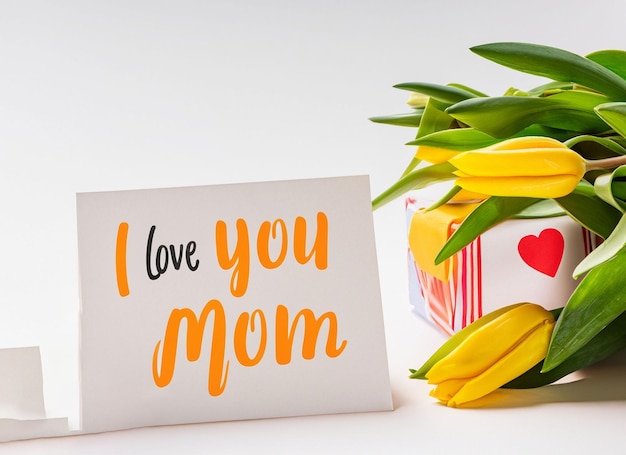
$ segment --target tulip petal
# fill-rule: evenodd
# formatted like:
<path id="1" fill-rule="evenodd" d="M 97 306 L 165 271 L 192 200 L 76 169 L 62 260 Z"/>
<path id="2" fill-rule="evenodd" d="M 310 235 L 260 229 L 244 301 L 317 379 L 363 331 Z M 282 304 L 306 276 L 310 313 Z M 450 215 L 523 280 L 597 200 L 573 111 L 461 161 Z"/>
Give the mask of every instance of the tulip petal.
<path id="1" fill-rule="evenodd" d="M 545 357 L 555 322 L 547 320 L 537 327 L 512 350 L 479 376 L 470 380 L 446 404 L 451 407 L 455 407 L 484 396 L 524 373 L 537 364 Z"/>
<path id="2" fill-rule="evenodd" d="M 451 379 L 438 384 L 435 388 L 431 390 L 430 395 L 431 396 L 444 403 L 446 403 L 456 395 L 463 387 L 468 381 L 465 379 Z"/>
<path id="3" fill-rule="evenodd" d="M 587 343 L 568 357 L 564 362 L 547 372 L 543 371 L 544 362 L 540 363 L 522 375 L 503 386 L 505 388 L 534 388 L 544 386 L 560 379 L 573 372 L 589 366 L 612 355 L 621 350 L 626 348 L 626 313 L 623 313 L 610 323 Z"/>
<path id="4" fill-rule="evenodd" d="M 525 136 L 525 137 L 510 139 L 499 142 L 488 147 L 489 150 L 519 150 L 527 148 L 546 148 L 569 149 L 566 145 L 554 138 L 542 136 Z"/>
<path id="5" fill-rule="evenodd" d="M 495 196 L 510 197 L 549 198 L 559 198 L 567 195 L 573 191 L 580 180 L 578 177 L 570 175 L 555 175 L 553 176 L 515 177 L 462 177 L 456 180 L 455 184 L 466 190 Z"/>
<path id="6" fill-rule="evenodd" d="M 473 378 L 488 370 L 501 359 L 514 349 L 532 332 L 547 321 L 554 322 L 552 314 L 539 305 L 528 303 L 515 307 L 502 314 L 497 318 L 475 331 L 460 344 L 448 355 L 433 365 L 426 375 L 429 383 L 437 384 L 450 379 Z"/>
<path id="7" fill-rule="evenodd" d="M 437 147 L 425 146 L 423 145 L 418 147 L 416 153 L 415 158 L 434 164 L 442 163 L 447 161 L 460 153 L 460 152 L 455 151 Z"/>
<path id="8" fill-rule="evenodd" d="M 568 149 L 550 148 L 527 148 L 514 150 L 495 150 L 487 149 L 464 152 L 450 158 L 450 162 L 463 174 L 474 176 L 495 177 L 534 176 L 547 176 L 565 174 L 576 176 L 578 181 L 585 173 L 585 164 L 583 158 L 575 152 Z"/>
<path id="9" fill-rule="evenodd" d="M 502 307 L 486 314 L 474 322 L 453 335 L 417 370 L 412 370 L 411 379 L 426 379 L 426 375 L 433 365 L 446 356 L 451 352 L 475 331 L 513 308 L 523 305 L 523 303 L 518 303 Z"/>

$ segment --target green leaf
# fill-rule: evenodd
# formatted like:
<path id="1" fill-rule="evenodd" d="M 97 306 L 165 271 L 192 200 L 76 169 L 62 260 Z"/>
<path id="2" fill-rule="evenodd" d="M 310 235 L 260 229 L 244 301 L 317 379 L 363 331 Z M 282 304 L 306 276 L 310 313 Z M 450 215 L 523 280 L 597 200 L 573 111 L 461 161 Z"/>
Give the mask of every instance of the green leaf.
<path id="1" fill-rule="evenodd" d="M 615 200 L 620 202 L 620 205 L 624 205 L 624 211 L 626 211 L 626 177 L 621 177 L 619 178 L 613 179 L 611 187 L 612 194 Z"/>
<path id="2" fill-rule="evenodd" d="M 422 82 L 411 82 L 407 83 L 402 83 L 394 85 L 394 88 L 396 88 L 418 93 L 429 96 L 439 101 L 446 103 L 455 103 L 462 100 L 477 97 L 474 93 L 457 87 L 440 85 Z"/>
<path id="3" fill-rule="evenodd" d="M 607 103 L 599 105 L 595 109 L 596 114 L 600 117 L 619 134 L 623 137 L 626 137 L 626 102 L 617 102 L 613 103 Z"/>
<path id="4" fill-rule="evenodd" d="M 451 83 L 447 85 L 449 86 L 458 88 L 470 93 L 478 97 L 487 97 L 488 95 L 482 92 L 462 84 L 456 83 Z"/>
<path id="5" fill-rule="evenodd" d="M 482 45 L 471 48 L 472 52 L 497 63 L 519 71 L 552 79 L 556 81 L 573 82 L 605 94 L 613 100 L 620 101 L 626 101 L 626 81 L 617 74 L 592 60 L 567 51 L 552 47 L 526 43 L 503 42 Z"/>
<path id="6" fill-rule="evenodd" d="M 435 263 L 439 264 L 461 250 L 481 234 L 497 224 L 519 213 L 523 210 L 540 201 L 542 199 L 531 198 L 491 196 L 483 202 L 467 216 L 454 233 L 450 237 L 435 259 Z"/>
<path id="7" fill-rule="evenodd" d="M 601 199 L 622 212 L 626 212 L 626 200 L 619 197 L 626 197 L 625 191 L 626 183 L 624 180 L 626 177 L 626 166 L 620 166 L 611 173 L 606 173 L 597 177 L 594 183 L 594 188 L 595 192 Z"/>
<path id="8" fill-rule="evenodd" d="M 533 204 L 512 217 L 516 219 L 523 219 L 546 218 L 566 215 L 566 213 L 553 199 L 545 199 Z"/>
<path id="9" fill-rule="evenodd" d="M 431 98 L 426 105 L 419 130 L 417 133 L 417 138 L 438 131 L 447 130 L 455 120 L 447 114 L 446 110 L 450 105 Z"/>
<path id="10" fill-rule="evenodd" d="M 609 137 L 602 137 L 590 135 L 580 135 L 568 139 L 564 141 L 565 145 L 566 145 L 570 148 L 572 148 L 576 145 L 581 143 L 590 142 L 596 143 L 615 153 L 615 154 L 622 155 L 626 154 L 626 149 L 620 144 L 611 138 Z"/>
<path id="11" fill-rule="evenodd" d="M 613 258 L 623 249 L 626 244 L 626 216 L 623 215 L 621 219 L 608 238 L 589 254 L 578 264 L 573 273 L 574 278 L 577 278 L 581 275 Z"/>
<path id="12" fill-rule="evenodd" d="M 595 62 L 612 71 L 624 79 L 626 79 L 626 51 L 620 50 L 602 50 L 587 55 L 586 58 Z"/>
<path id="13" fill-rule="evenodd" d="M 420 123 L 423 113 L 423 109 L 418 109 L 410 113 L 395 114 L 383 116 L 377 116 L 369 118 L 369 120 L 376 123 L 387 124 L 396 126 L 415 127 L 419 127 Z"/>
<path id="14" fill-rule="evenodd" d="M 475 98 L 459 102 L 448 108 L 446 112 L 454 118 L 476 129 L 498 138 L 506 138 L 511 136 L 532 124 L 538 124 L 555 128 L 587 133 L 598 133 L 607 130 L 608 126 L 594 112 L 594 107 L 607 101 L 606 97 L 594 93 L 578 91 L 566 91 L 548 97 L 510 96 L 483 98 Z"/>
<path id="15" fill-rule="evenodd" d="M 559 365 L 549 371 L 541 373 L 545 363 L 541 362 L 530 370 L 502 387 L 522 389 L 540 387 L 551 383 L 560 379 L 573 372 L 589 366 L 610 356 L 626 347 L 626 313 L 622 313 L 603 330 L 577 351 L 571 355 Z"/>
<path id="16" fill-rule="evenodd" d="M 621 218 L 621 212 L 603 201 L 596 195 L 592 186 L 588 183 L 584 182 L 580 182 L 572 193 L 566 196 L 554 200 L 568 213 L 568 215 L 587 229 L 605 239 L 609 236 Z"/>
<path id="17" fill-rule="evenodd" d="M 418 138 L 405 145 L 421 145 L 442 148 L 450 150 L 464 151 L 477 149 L 491 145 L 501 141 L 485 133 L 472 128 L 455 128 L 435 132 Z"/>
<path id="18" fill-rule="evenodd" d="M 372 201 L 373 211 L 411 190 L 423 188 L 434 183 L 458 178 L 453 173 L 457 168 L 446 162 L 417 169 L 413 171 L 401 178 L 395 183 Z"/>
<path id="19" fill-rule="evenodd" d="M 606 327 L 626 310 L 626 294 L 624 290 L 624 276 L 626 276 L 626 249 L 622 249 L 614 258 L 600 265 L 589 272 L 583 279 L 570 298 L 555 326 L 548 352 L 543 367 L 544 372 L 554 369 L 587 344 Z"/>
<path id="20" fill-rule="evenodd" d="M 450 105 L 449 104 L 440 102 L 434 99 L 429 99 L 424 111 L 420 127 L 417 134 L 418 138 L 435 132 L 449 129 L 453 123 L 454 119 L 445 112 Z"/>
<path id="21" fill-rule="evenodd" d="M 445 111 L 449 104 L 443 103 L 432 98 L 429 99 L 425 108 L 417 134 L 417 138 L 439 131 L 449 129 L 454 121 Z M 420 163 L 420 160 L 413 158 L 400 177 L 402 178 L 406 176 Z"/>
<path id="22" fill-rule="evenodd" d="M 419 165 L 422 161 L 422 160 L 417 158 L 413 156 L 404 171 L 401 175 L 400 178 L 404 178 L 405 177 Z"/>
<path id="23" fill-rule="evenodd" d="M 536 87 L 530 90 L 526 93 L 531 96 L 543 96 L 549 94 L 557 93 L 564 90 L 569 90 L 573 89 L 573 84 L 569 82 L 552 81 L 545 84 Z"/>
<path id="24" fill-rule="evenodd" d="M 448 192 L 437 201 L 427 208 L 426 211 L 430 211 L 442 206 L 448 202 L 457 194 L 463 189 L 457 185 L 453 185 Z"/>
<path id="25" fill-rule="evenodd" d="M 454 128 L 431 133 L 409 142 L 405 145 L 422 145 L 441 148 L 458 151 L 465 151 L 487 147 L 502 141 L 488 134 L 473 128 Z M 570 139 L 575 133 L 549 128 L 539 125 L 530 125 L 530 126 L 511 136 L 512 137 L 537 136 L 548 136 L 563 141 Z"/>

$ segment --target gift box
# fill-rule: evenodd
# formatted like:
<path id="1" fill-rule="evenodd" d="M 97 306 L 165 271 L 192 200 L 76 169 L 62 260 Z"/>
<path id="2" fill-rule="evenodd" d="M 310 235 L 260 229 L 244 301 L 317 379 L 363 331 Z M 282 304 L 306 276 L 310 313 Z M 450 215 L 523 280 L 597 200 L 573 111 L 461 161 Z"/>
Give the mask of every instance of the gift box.
<path id="1" fill-rule="evenodd" d="M 432 203 L 407 197 L 406 208 L 409 246 L 408 251 L 409 288 L 410 302 L 415 312 L 448 334 L 453 334 L 485 314 L 504 306 L 520 302 L 538 303 L 548 309 L 563 307 L 579 282 L 572 277 L 575 266 L 600 242 L 599 238 L 582 227 L 566 215 L 542 218 L 507 220 L 491 228 L 449 259 L 438 265 L 434 265 L 434 257 L 461 221 L 473 208 L 473 204 L 449 204 L 432 211 L 423 211 Z"/>

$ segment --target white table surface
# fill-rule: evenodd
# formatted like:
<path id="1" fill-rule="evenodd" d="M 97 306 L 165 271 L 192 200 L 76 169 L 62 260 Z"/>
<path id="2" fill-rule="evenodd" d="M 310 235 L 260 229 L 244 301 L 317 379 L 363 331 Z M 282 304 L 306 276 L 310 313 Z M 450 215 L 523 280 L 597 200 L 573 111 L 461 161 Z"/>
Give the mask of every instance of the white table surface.
<path id="1" fill-rule="evenodd" d="M 3 208 L 0 272 L 0 348 L 38 344 L 51 368 L 45 406 L 53 418 L 76 405 L 75 380 L 63 373 L 75 367 L 77 302 L 74 193 L 83 191 L 178 186 L 361 174 L 370 174 L 373 195 L 379 193 L 398 176 L 412 152 L 402 144 L 412 139 L 410 130 L 371 124 L 367 117 L 403 111 L 406 94 L 390 88 L 395 83 L 414 80 L 442 83 L 459 81 L 496 95 L 512 84 L 525 89 L 544 81 L 497 67 L 469 53 L 470 45 L 507 40 L 538 42 L 585 53 L 606 48 L 626 48 L 622 25 L 626 5 L 615 1 L 527 1 L 523 3 L 484 0 L 431 3 L 403 0 L 383 2 L 193 1 L 32 1 L 0 3 L 0 199 Z M 497 407 L 461 410 L 444 408 L 429 397 L 427 383 L 407 379 L 408 368 L 419 366 L 445 338 L 410 311 L 407 294 L 403 205 L 399 200 L 374 214 L 394 411 L 389 412 L 303 417 L 148 428 L 102 434 L 0 443 L 0 454 L 20 454 L 311 453 L 625 453 L 626 361 L 619 357 L 582 373 L 575 381 L 534 390 L 509 392 Z M 367 365 L 353 374 L 355 382 L 367 377 Z"/>
<path id="2" fill-rule="evenodd" d="M 425 382 L 408 379 L 408 368 L 418 366 L 445 339 L 438 331 L 410 312 L 405 284 L 403 223 L 395 221 L 402 218 L 402 206 L 395 204 L 375 214 L 383 304 L 394 410 L 389 412 L 364 413 L 186 425 L 137 429 L 101 434 L 34 440 L 0 444 L 0 454 L 165 454 L 169 453 L 202 454 L 206 453 L 235 454 L 246 453 L 289 454 L 352 453 L 356 454 L 409 453 L 485 453 L 493 454 L 540 453 L 622 453 L 626 440 L 623 424 L 626 413 L 626 356 L 619 356 L 578 374 L 564 383 L 533 390 L 503 392 L 503 397 L 493 407 L 477 409 L 453 409 L 438 405 L 428 394 L 429 387 Z M 367 364 L 362 371 L 354 371 L 354 381 L 367 379 Z"/>

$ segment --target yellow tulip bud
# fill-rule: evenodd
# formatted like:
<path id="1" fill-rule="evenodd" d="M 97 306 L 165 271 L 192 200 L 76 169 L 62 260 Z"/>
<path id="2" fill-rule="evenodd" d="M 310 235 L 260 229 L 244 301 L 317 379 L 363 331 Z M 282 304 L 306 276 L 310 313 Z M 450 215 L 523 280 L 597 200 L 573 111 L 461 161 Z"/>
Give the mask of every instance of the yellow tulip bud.
<path id="1" fill-rule="evenodd" d="M 508 140 L 483 149 L 459 153 L 448 161 L 458 169 L 455 173 L 459 177 L 455 184 L 467 190 L 495 196 L 513 196 L 548 198 L 562 197 L 570 193 L 582 178 L 585 172 L 585 161 L 581 156 L 558 141 L 545 137 L 523 137 Z"/>
<path id="2" fill-rule="evenodd" d="M 436 384 L 436 388 L 430 394 L 443 403 L 453 407 L 481 398 L 524 373 L 543 360 L 546 354 L 555 322 L 553 315 L 538 304 L 524 303 L 513 306 L 488 322 L 471 324 L 462 330 L 469 332 L 451 352 L 436 362 L 425 375 L 430 384 Z"/>
<path id="3" fill-rule="evenodd" d="M 421 108 L 425 107 L 427 103 L 430 98 L 429 96 L 419 93 L 412 93 L 409 97 L 407 101 L 407 103 L 410 107 L 415 108 Z"/>
<path id="4" fill-rule="evenodd" d="M 502 141 L 485 148 L 492 150 L 517 150 L 529 148 L 557 148 L 569 150 L 568 146 L 557 140 L 549 137 L 539 136 L 525 136 Z"/>
<path id="5" fill-rule="evenodd" d="M 442 163 L 448 161 L 455 156 L 461 153 L 457 151 L 436 147 L 422 145 L 417 148 L 415 156 L 416 159 L 422 160 L 433 164 L 437 164 Z"/>

